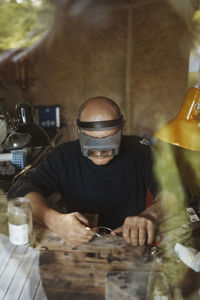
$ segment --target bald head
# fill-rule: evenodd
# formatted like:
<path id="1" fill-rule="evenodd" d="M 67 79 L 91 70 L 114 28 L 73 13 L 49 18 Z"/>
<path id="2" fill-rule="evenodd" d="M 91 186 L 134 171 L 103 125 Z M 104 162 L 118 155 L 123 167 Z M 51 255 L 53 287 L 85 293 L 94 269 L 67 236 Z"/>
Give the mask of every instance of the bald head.
<path id="1" fill-rule="evenodd" d="M 104 97 L 96 97 L 88 100 L 82 104 L 79 110 L 77 123 L 78 129 L 79 139 L 83 155 L 88 157 L 94 164 L 99 165 L 105 165 L 109 163 L 119 151 L 122 129 L 123 117 L 117 104 L 112 100 L 108 98 Z"/>
<path id="2" fill-rule="evenodd" d="M 95 121 L 99 121 L 112 120 L 119 118 L 121 115 L 119 107 L 114 101 L 108 98 L 104 97 L 96 97 L 88 100 L 84 103 L 81 106 L 79 110 L 78 115 L 79 120 L 87 122 Z"/>

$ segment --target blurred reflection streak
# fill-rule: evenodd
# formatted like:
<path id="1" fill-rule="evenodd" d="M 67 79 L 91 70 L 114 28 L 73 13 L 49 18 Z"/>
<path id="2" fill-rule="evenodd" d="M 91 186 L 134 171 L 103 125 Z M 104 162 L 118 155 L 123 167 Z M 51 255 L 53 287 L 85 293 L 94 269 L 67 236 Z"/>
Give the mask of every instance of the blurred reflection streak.
<path id="1" fill-rule="evenodd" d="M 10 243 L 7 235 L 3 234 L 0 234 L 0 288 L 0 299 L 4 299 L 11 300 L 16 299 L 25 300 L 40 299 L 45 300 L 47 298 L 42 286 L 40 277 L 39 262 L 40 253 L 38 250 L 27 245 L 20 246 L 16 246 Z"/>

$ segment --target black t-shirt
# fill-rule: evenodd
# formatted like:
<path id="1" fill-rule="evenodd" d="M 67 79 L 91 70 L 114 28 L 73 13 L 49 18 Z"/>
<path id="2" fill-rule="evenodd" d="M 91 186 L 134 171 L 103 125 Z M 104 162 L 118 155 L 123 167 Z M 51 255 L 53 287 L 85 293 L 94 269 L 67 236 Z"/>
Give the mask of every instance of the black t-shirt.
<path id="1" fill-rule="evenodd" d="M 99 214 L 99 224 L 113 228 L 117 227 L 123 224 L 125 217 L 141 213 L 145 208 L 146 191 L 148 187 L 154 197 L 156 190 L 156 184 L 153 176 L 151 150 L 147 142 L 136 136 L 123 136 L 119 154 L 106 165 L 99 166 L 94 164 L 92 161 L 82 155 L 80 148 L 79 141 L 68 142 L 61 145 L 47 155 L 37 167 L 21 176 L 16 183 L 10 190 L 8 194 L 9 197 L 18 196 L 23 196 L 30 192 L 38 192 L 46 197 L 56 192 L 60 193 L 69 213 L 77 211 L 83 213 L 90 213 Z"/>

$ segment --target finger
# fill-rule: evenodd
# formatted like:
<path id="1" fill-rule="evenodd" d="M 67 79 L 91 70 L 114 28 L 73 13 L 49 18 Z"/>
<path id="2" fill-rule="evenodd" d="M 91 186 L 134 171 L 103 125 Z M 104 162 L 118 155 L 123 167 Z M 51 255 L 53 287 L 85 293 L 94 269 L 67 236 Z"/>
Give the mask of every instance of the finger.
<path id="1" fill-rule="evenodd" d="M 111 235 L 114 236 L 118 235 L 121 236 L 120 234 L 123 232 L 123 226 L 117 228 L 113 230 L 112 229 Z"/>
<path id="2" fill-rule="evenodd" d="M 123 226 L 121 226 L 113 230 L 114 232 L 118 233 L 123 232 Z"/>
<path id="3" fill-rule="evenodd" d="M 76 219 L 80 221 L 81 223 L 85 225 L 89 225 L 89 221 L 88 220 L 85 216 L 78 212 L 75 214 Z"/>
<path id="4" fill-rule="evenodd" d="M 119 234 L 114 231 L 111 231 L 111 235 L 114 236 L 118 236 Z"/>
<path id="5" fill-rule="evenodd" d="M 147 226 L 147 242 L 148 244 L 152 244 L 154 240 L 155 231 L 155 227 L 153 223 L 154 222 L 149 222 Z"/>
<path id="6" fill-rule="evenodd" d="M 87 239 L 90 240 L 92 239 L 96 236 L 96 232 L 94 231 L 89 227 L 85 227 L 85 231 L 83 233 L 82 237 Z M 82 232 L 81 233 L 82 235 Z"/>
<path id="7" fill-rule="evenodd" d="M 133 246 L 137 246 L 138 245 L 138 241 L 139 231 L 137 226 L 132 226 L 131 228 L 131 232 L 130 234 L 131 238 L 131 242 Z"/>
<path id="8" fill-rule="evenodd" d="M 88 227 L 85 227 L 86 232 L 85 235 L 89 237 L 93 237 L 97 235 L 96 230 L 95 232 L 92 228 Z"/>
<path id="9" fill-rule="evenodd" d="M 81 242 L 86 243 L 87 243 L 95 237 L 93 236 L 84 236 L 86 237 L 81 237 L 80 240 Z"/>
<path id="10" fill-rule="evenodd" d="M 124 225 L 123 228 L 123 237 L 127 243 L 131 243 L 130 233 L 130 229 L 131 229 L 129 225 Z"/>
<path id="11" fill-rule="evenodd" d="M 80 244 L 84 244 L 87 243 L 95 237 L 93 236 L 87 236 L 81 235 L 75 234 L 77 235 L 72 235 L 69 240 L 70 240 L 70 243 L 73 244 L 78 244 L 76 245 Z"/>
<path id="12" fill-rule="evenodd" d="M 146 226 L 139 226 L 139 245 L 141 246 L 145 244 L 146 240 Z"/>
<path id="13" fill-rule="evenodd" d="M 90 241 L 81 239 L 77 239 L 75 240 L 70 240 L 70 244 L 76 246 L 77 245 L 86 244 Z"/>
<path id="14" fill-rule="evenodd" d="M 75 237 L 76 235 L 78 239 L 82 238 L 86 238 L 87 240 L 87 238 L 91 239 L 95 236 L 95 232 L 92 231 L 90 227 L 83 225 L 76 217 L 76 221 L 73 226 L 73 234 Z"/>

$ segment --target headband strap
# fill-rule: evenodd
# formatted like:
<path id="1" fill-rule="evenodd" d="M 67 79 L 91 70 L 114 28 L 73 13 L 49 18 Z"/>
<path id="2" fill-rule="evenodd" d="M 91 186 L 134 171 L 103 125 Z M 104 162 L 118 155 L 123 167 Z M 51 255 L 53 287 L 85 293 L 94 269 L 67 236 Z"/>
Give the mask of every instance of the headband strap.
<path id="1" fill-rule="evenodd" d="M 105 130 L 110 129 L 121 127 L 122 127 L 125 121 L 124 120 L 123 115 L 121 115 L 120 118 L 112 120 L 99 121 L 87 122 L 80 121 L 79 119 L 76 120 L 76 124 L 79 128 L 91 131 Z"/>

